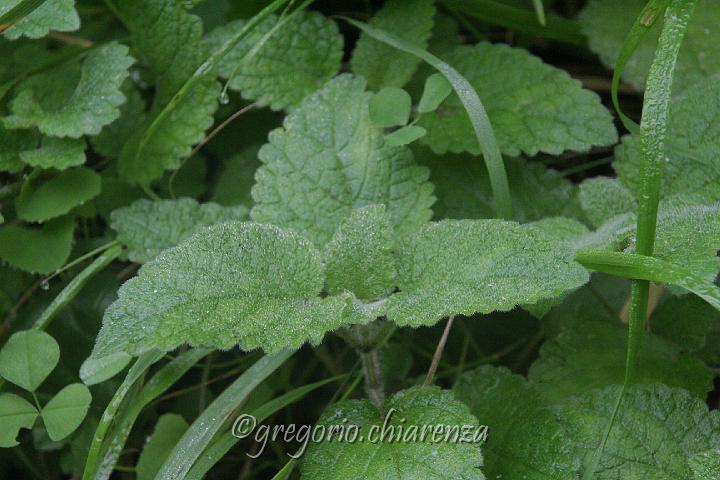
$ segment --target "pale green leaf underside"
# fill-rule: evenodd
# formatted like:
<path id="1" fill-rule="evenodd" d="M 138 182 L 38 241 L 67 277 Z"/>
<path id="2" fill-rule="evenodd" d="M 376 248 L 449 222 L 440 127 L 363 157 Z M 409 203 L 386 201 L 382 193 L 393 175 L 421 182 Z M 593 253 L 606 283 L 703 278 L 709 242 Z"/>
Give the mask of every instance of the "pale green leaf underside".
<path id="1" fill-rule="evenodd" d="M 96 172 L 84 167 L 79 167 L 73 169 L 65 170 L 47 179 L 29 179 L 24 183 L 20 193 L 16 199 L 16 209 L 19 217 L 29 222 L 44 222 L 50 219 L 66 214 L 76 207 L 83 204 L 101 193 L 101 178 Z"/>
<path id="2" fill-rule="evenodd" d="M 177 200 L 166 200 L 152 201 L 141 199 L 126 207 L 113 211 L 111 215 L 111 227 L 118 232 L 118 240 L 128 247 L 128 257 L 131 261 L 143 263 L 153 259 L 162 251 L 175 246 L 206 226 L 225 221 L 246 219 L 248 210 L 244 207 L 225 207 L 212 203 L 200 204 L 193 199 L 185 198 Z"/>
<path id="3" fill-rule="evenodd" d="M 415 479 L 432 480 L 448 479 L 467 480 L 481 480 L 485 478 L 481 472 L 482 460 L 479 443 L 430 442 L 431 435 L 427 433 L 425 441 L 345 442 L 335 440 L 310 444 L 302 466 L 303 478 L 315 480 Z M 394 426 L 397 431 L 402 426 L 405 431 L 416 425 L 418 433 L 424 425 L 478 426 L 478 420 L 470 413 L 465 405 L 455 399 L 452 393 L 435 387 L 414 387 L 397 393 L 384 404 L 385 411 L 396 410 L 386 428 Z M 320 418 L 317 425 L 357 425 L 361 435 L 367 435 L 374 425 L 379 431 L 382 427 L 385 416 L 367 400 L 351 400 L 330 406 Z"/>
<path id="4" fill-rule="evenodd" d="M 324 282 L 324 269 L 320 255 L 309 242 L 298 235 L 274 226 L 250 223 L 228 222 L 208 227 L 175 247 L 161 253 L 155 260 L 144 265 L 137 276 L 124 284 L 119 291 L 119 298 L 106 311 L 92 358 L 98 358 L 119 352 L 137 355 L 154 349 L 169 350 L 186 343 L 225 349 L 238 345 L 245 350 L 260 348 L 270 352 L 288 348 L 297 348 L 309 340 L 318 342 L 327 331 L 340 327 L 347 299 L 339 297 L 319 298 Z"/>
<path id="5" fill-rule="evenodd" d="M 20 159 L 25 163 L 33 167 L 38 167 L 44 169 L 48 169 L 53 168 L 59 170 L 63 170 L 67 168 L 84 164 L 86 159 L 85 152 L 86 145 L 84 139 L 61 138 L 55 137 L 43 137 L 41 145 L 37 149 L 24 151 L 20 153 Z"/>
<path id="6" fill-rule="evenodd" d="M 351 65 L 353 72 L 367 79 L 369 87 L 374 90 L 388 86 L 401 87 L 409 81 L 420 63 L 420 59 L 410 54 L 398 51 L 392 47 L 369 37 L 366 33 L 362 33 L 352 54 Z M 416 46 L 425 49 L 432 32 L 435 7 L 432 0 L 388 0 L 384 5 L 369 22 L 372 27 L 393 32 L 406 41 Z"/>
<path id="7" fill-rule="evenodd" d="M 43 331 L 33 330 L 28 330 L 14 333 L 0 351 L 0 375 L 6 380 L 19 386 L 28 391 L 35 391 L 39 385 L 43 382 L 58 363 L 60 354 L 59 346 L 53 337 Z"/>
<path id="8" fill-rule="evenodd" d="M 38 415 L 37 411 L 33 405 L 21 397 L 14 394 L 6 393 L 0 395 L 0 448 L 8 448 L 16 446 L 20 443 L 16 439 L 20 429 L 24 428 L 28 429 L 32 427 Z"/>
<path id="9" fill-rule="evenodd" d="M 120 89 L 123 82 L 129 75 L 128 69 L 134 61 L 127 47 L 116 42 L 111 42 L 90 51 L 79 66 L 70 64 L 48 73 L 40 74 L 30 78 L 19 86 L 17 95 L 10 103 L 10 116 L 4 119 L 6 127 L 17 128 L 37 127 L 43 133 L 53 136 L 78 138 L 84 135 L 97 135 L 104 125 L 111 123 L 121 115 L 119 108 L 126 100 Z"/>
<path id="10" fill-rule="evenodd" d="M 340 222 L 356 208 L 372 204 L 385 204 L 397 233 L 404 235 L 415 231 L 431 217 L 432 185 L 427 181 L 428 169 L 416 165 L 410 151 L 403 147 L 391 147 L 385 144 L 381 132 L 369 121 L 368 106 L 369 93 L 365 92 L 365 80 L 349 75 L 342 75 L 332 80 L 320 91 L 306 98 L 299 107 L 285 118 L 283 128 L 270 132 L 270 142 L 261 148 L 259 156 L 263 164 L 256 173 L 256 182 L 251 193 L 256 203 L 251 213 L 254 220 L 289 227 L 302 232 L 318 246 L 322 246 L 331 238 Z"/>
<path id="11" fill-rule="evenodd" d="M 304 97 L 320 88 L 339 70 L 343 52 L 343 40 L 335 22 L 316 12 L 297 12 L 269 37 L 263 46 L 253 53 L 254 48 L 277 23 L 280 17 L 271 15 L 261 23 L 223 58 L 217 67 L 220 77 L 229 81 L 230 88 L 240 91 L 243 98 L 257 102 L 261 106 L 268 106 L 275 110 L 287 109 L 300 103 Z M 243 20 L 237 20 L 214 29 L 206 39 L 212 50 L 216 50 L 247 23 Z"/>
<path id="12" fill-rule="evenodd" d="M 328 293 L 333 294 L 351 291 L 358 299 L 370 301 L 390 293 L 395 285 L 396 272 L 394 254 L 394 236 L 389 217 L 383 205 L 373 205 L 356 210 L 341 224 L 330 242 L 326 245 L 325 254 Z"/>
<path id="13" fill-rule="evenodd" d="M 38 8 L 9 28 L 4 34 L 8 38 L 13 40 L 25 36 L 29 38 L 40 38 L 48 34 L 50 30 L 65 32 L 77 30 L 80 28 L 80 19 L 78 14 L 75 9 L 75 0 L 46 0 Z M 5 13 L 20 3 L 23 0 L 10 0 L 0 7 L 0 15 Z"/>
<path id="14" fill-rule="evenodd" d="M 78 428 L 84 419 L 89 408 L 92 398 L 90 391 L 85 385 L 77 383 L 68 385 L 58 392 L 42 409 L 41 415 L 49 436 L 54 441 L 60 440 L 68 436 Z"/>
<path id="15" fill-rule="evenodd" d="M 430 180 L 434 184 L 437 200 L 433 208 L 437 219 L 491 218 L 495 217 L 495 206 L 487 168 L 479 158 L 466 154 L 455 154 L 435 155 L 426 148 L 416 150 L 419 163 L 430 168 Z M 577 187 L 554 170 L 546 168 L 538 162 L 528 162 L 521 158 L 506 158 L 505 162 L 513 204 L 513 215 L 516 220 L 522 222 L 534 221 L 550 216 L 564 216 L 577 218 L 583 216 L 577 200 Z"/>
<path id="16" fill-rule="evenodd" d="M 673 92 L 677 93 L 698 82 L 720 73 L 720 11 L 715 0 L 700 0 L 682 44 L 677 65 L 673 74 Z M 646 0 L 591 0 L 579 16 L 580 23 L 585 34 L 588 38 L 590 49 L 597 53 L 604 64 L 609 68 L 613 67 L 632 24 L 646 4 Z M 624 72 L 623 79 L 639 90 L 643 90 L 650 65 L 654 55 L 662 21 L 658 21 L 626 66 Z"/>
<path id="17" fill-rule="evenodd" d="M 480 43 L 474 46 L 460 46 L 444 59 L 470 81 L 485 106 L 502 153 L 506 155 L 517 156 L 521 154 L 534 155 L 540 152 L 558 154 L 567 150 L 586 151 L 595 145 L 608 145 L 616 142 L 617 134 L 610 114 L 595 93 L 582 89 L 580 82 L 571 78 L 566 72 L 546 64 L 523 49 L 514 48 L 501 44 Z M 437 111 L 426 115 L 418 123 L 429 131 L 422 141 L 438 153 L 453 152 L 467 152 L 478 154 L 480 150 L 466 113 L 457 96 L 453 93 Z"/>
<path id="18" fill-rule="evenodd" d="M 489 313 L 493 311 L 507 311 L 519 304 L 532 304 L 546 298 L 554 298 L 587 282 L 589 275 L 585 269 L 573 261 L 571 252 L 558 248 L 552 240 L 530 226 L 499 220 L 446 220 L 424 226 L 399 252 L 397 263 L 399 292 L 390 297 L 386 306 L 387 317 L 401 325 L 432 325 L 444 317 L 457 314 Z"/>
<path id="19" fill-rule="evenodd" d="M 46 222 L 41 228 L 33 228 L 17 225 L 5 225 L 0 228 L 0 258 L 16 268 L 33 273 L 52 273 L 63 265 L 69 257 L 72 245 L 74 221 L 72 217 L 66 216 Z"/>
<path id="20" fill-rule="evenodd" d="M 668 128 L 662 190 L 662 195 L 666 197 L 672 195 L 690 195 L 699 203 L 708 203 L 720 200 L 720 154 L 720 121 L 720 81 L 700 82 L 672 101 L 668 119 Z M 622 182 L 638 195 L 640 189 L 640 156 L 638 139 L 627 135 L 615 151 L 616 159 L 613 166 Z M 720 51 L 716 57 L 720 58 Z"/>

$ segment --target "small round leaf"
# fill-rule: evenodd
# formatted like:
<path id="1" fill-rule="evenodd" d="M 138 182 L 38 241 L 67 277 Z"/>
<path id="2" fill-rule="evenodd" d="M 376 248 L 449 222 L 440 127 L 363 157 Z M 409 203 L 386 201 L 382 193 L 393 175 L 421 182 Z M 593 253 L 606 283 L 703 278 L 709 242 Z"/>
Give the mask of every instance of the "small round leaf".
<path id="1" fill-rule="evenodd" d="M 28 391 L 35 391 L 55 367 L 59 360 L 60 353 L 58 344 L 53 337 L 43 331 L 35 330 L 16 332 L 10 338 L 0 352 L 0 375 L 8 381 L 17 385 Z"/>
<path id="2" fill-rule="evenodd" d="M 67 386 L 55 395 L 45 406 L 42 410 L 41 414 L 49 436 L 54 441 L 58 441 L 66 437 L 76 430 L 82 422 L 86 415 L 92 399 L 91 393 L 85 385 L 76 383 Z"/>
<path id="3" fill-rule="evenodd" d="M 395 87 L 388 87 L 382 89 L 375 95 L 371 99 L 369 103 L 369 112 L 371 121 L 377 126 L 382 128 L 400 126 L 407 124 L 410 116 L 411 105 L 412 101 L 410 96 L 405 90 Z"/>

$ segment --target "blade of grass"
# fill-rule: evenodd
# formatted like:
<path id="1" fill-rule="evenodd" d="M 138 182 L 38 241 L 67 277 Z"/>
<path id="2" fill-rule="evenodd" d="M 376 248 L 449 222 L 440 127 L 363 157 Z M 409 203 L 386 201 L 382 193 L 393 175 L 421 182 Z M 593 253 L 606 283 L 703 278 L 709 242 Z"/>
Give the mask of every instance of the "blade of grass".
<path id="1" fill-rule="evenodd" d="M 184 480 L 202 480 L 207 473 L 240 439 L 232 434 L 230 430 L 224 430 L 216 435 L 214 440 L 197 460 L 186 476 Z M 300 400 L 313 391 L 327 384 L 346 378 L 346 375 L 340 375 L 320 381 L 305 385 L 273 399 L 250 413 L 255 419 L 258 424 L 265 420 L 273 414 L 291 404 Z"/>
<path id="2" fill-rule="evenodd" d="M 495 203 L 496 214 L 499 218 L 512 219 L 512 205 L 507 176 L 501 153 L 489 118 L 479 96 L 467 79 L 451 66 L 432 54 L 385 31 L 347 17 L 341 18 L 375 39 L 397 49 L 416 56 L 424 61 L 437 70 L 449 81 L 462 103 L 469 117 L 479 144 L 489 173 L 490 181 Z"/>
<path id="3" fill-rule="evenodd" d="M 451 8 L 488 23 L 501 26 L 518 33 L 522 33 L 565 43 L 580 47 L 585 47 L 587 43 L 586 39 L 581 30 L 578 22 L 553 14 L 546 15 L 546 25 L 539 23 L 537 13 L 528 9 L 520 8 L 495 0 L 442 0 L 444 4 Z"/>
<path id="4" fill-rule="evenodd" d="M 134 424 L 143 409 L 151 402 L 158 397 L 174 384 L 191 368 L 213 350 L 199 348 L 186 351 L 162 367 L 143 385 L 141 390 L 128 402 L 123 403 L 121 408 L 116 415 L 115 427 L 111 435 L 107 437 L 103 443 L 100 466 L 93 476 L 93 480 L 107 480 L 111 475 Z"/>
<path id="5" fill-rule="evenodd" d="M 644 280 L 659 284 L 666 284 L 679 286 L 702 298 L 712 306 L 720 311 L 720 287 L 700 277 L 683 267 L 657 258 L 637 254 L 592 250 L 579 250 L 576 254 L 575 259 L 584 266 L 589 269 L 634 280 Z"/>
<path id="6" fill-rule="evenodd" d="M 646 84 L 640 130 L 640 151 L 641 155 L 640 176 L 641 180 L 636 238 L 636 251 L 639 256 L 653 257 L 657 223 L 657 215 L 665 157 L 665 145 L 667 129 L 667 121 L 675 67 L 679 51 L 695 7 L 698 0 L 672 0 L 666 10 L 664 22 Z M 619 394 L 605 433 L 589 467 L 586 479 L 593 480 L 622 403 L 625 393 L 634 380 L 639 348 L 647 315 L 649 292 L 649 281 L 645 279 L 632 280 L 631 303 L 625 376 L 622 389 Z"/>
<path id="7" fill-rule="evenodd" d="M 618 89 L 622 75 L 627 64 L 646 35 L 655 24 L 657 20 L 668 7 L 670 0 L 650 0 L 643 9 L 632 26 L 626 37 L 619 55 L 616 61 L 611 86 L 611 95 L 612 101 L 617 113 L 623 124 L 630 133 L 634 134 L 638 134 L 640 128 L 637 123 L 625 115 L 620 106 L 618 95 Z"/>
<path id="8" fill-rule="evenodd" d="M 175 446 L 156 476 L 156 480 L 184 480 L 193 465 L 231 414 L 244 402 L 259 384 L 269 376 L 292 355 L 292 351 L 284 350 L 274 354 L 264 356 L 226 388 L 193 423 Z"/>
<path id="9" fill-rule="evenodd" d="M 533 0 L 533 5 L 538 21 L 542 26 L 547 26 L 547 21 L 543 1 L 541 0 Z"/>
<path id="10" fill-rule="evenodd" d="M 0 32 L 5 30 L 17 22 L 31 13 L 45 2 L 45 0 L 24 0 L 4 14 L 0 16 Z"/>

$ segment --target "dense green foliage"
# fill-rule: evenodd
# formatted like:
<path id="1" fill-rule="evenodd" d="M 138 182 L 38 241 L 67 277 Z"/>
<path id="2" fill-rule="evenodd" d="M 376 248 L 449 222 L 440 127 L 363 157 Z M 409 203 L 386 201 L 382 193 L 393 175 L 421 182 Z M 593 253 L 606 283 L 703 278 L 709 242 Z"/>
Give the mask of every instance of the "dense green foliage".
<path id="1" fill-rule="evenodd" d="M 717 480 L 720 476 L 720 7 L 714 0 L 395 0 L 322 2 L 283 0 L 7 0 L 0 10 L 0 478 L 109 480 L 302 479 Z M 336 437 L 337 429 L 357 429 L 360 438 Z"/>

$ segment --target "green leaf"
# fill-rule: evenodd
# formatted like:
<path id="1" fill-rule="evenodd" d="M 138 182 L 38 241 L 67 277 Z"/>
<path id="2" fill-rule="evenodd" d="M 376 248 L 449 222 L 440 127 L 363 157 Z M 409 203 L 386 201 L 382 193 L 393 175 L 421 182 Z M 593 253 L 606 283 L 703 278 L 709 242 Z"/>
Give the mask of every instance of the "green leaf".
<path id="1" fill-rule="evenodd" d="M 173 413 L 170 413 L 160 416 L 153 432 L 142 451 L 139 458 L 136 468 L 138 480 L 150 480 L 154 479 L 157 473 L 177 442 L 187 430 L 189 426 L 182 416 Z"/>
<path id="2" fill-rule="evenodd" d="M 678 62 L 675 70 L 673 92 L 678 93 L 696 83 L 700 83 L 720 72 L 720 57 L 717 49 L 720 39 L 720 13 L 715 2 L 711 0 L 701 0 L 698 5 L 697 10 L 689 25 L 689 29 L 680 51 Z M 625 39 L 635 19 L 646 4 L 646 0 L 591 0 L 579 16 L 582 29 L 588 38 L 590 49 L 598 54 L 603 63 L 610 68 L 614 66 Z M 637 89 L 642 91 L 655 51 L 662 21 L 657 23 L 639 46 L 625 68 L 623 78 Z"/>
<path id="3" fill-rule="evenodd" d="M 431 217 L 430 207 L 433 203 L 432 186 L 427 180 L 428 169 L 416 165 L 409 150 L 386 145 L 379 130 L 370 122 L 368 111 L 368 101 L 371 94 L 366 92 L 364 80 L 348 75 L 342 75 L 332 80 L 320 91 L 306 98 L 300 106 L 285 118 L 282 129 L 274 130 L 269 137 L 270 143 L 261 148 L 259 156 L 263 164 L 256 174 L 256 184 L 251 192 L 256 203 L 251 212 L 252 219 L 265 223 L 272 223 L 301 231 L 317 245 L 322 246 L 331 238 L 340 222 L 356 208 L 374 204 L 385 204 L 397 233 L 405 236 L 416 230 Z"/>
<path id="4" fill-rule="evenodd" d="M 66 386 L 51 399 L 42 409 L 41 414 L 49 436 L 54 441 L 60 440 L 68 436 L 78 428 L 87 414 L 92 398 L 90 391 L 84 384 L 77 383 Z"/>
<path id="5" fill-rule="evenodd" d="M 377 90 L 385 86 L 401 87 L 407 83 L 417 69 L 420 59 L 408 53 L 402 53 L 362 32 L 352 55 L 351 64 L 353 72 L 366 78 L 370 89 Z M 430 0 L 388 0 L 384 5 L 368 23 L 372 27 L 393 32 L 402 39 L 420 48 L 425 48 L 431 35 L 435 10 L 434 2 Z"/>
<path id="6" fill-rule="evenodd" d="M 259 348 L 269 351 L 299 347 L 309 339 L 317 343 L 327 331 L 337 328 L 343 323 L 342 314 L 347 301 L 341 297 L 319 298 L 324 282 L 324 269 L 319 252 L 299 235 L 273 226 L 249 223 L 227 222 L 206 228 L 175 247 L 164 252 L 141 268 L 138 277 L 131 279 L 120 288 L 118 300 L 107 309 L 92 357 L 99 358 L 118 352 L 136 355 L 155 349 L 168 351 L 186 343 L 225 349 L 238 345 L 244 350 Z"/>
<path id="7" fill-rule="evenodd" d="M 720 160 L 717 153 L 720 148 L 720 127 L 716 119 L 720 112 L 720 85 L 716 82 L 701 82 L 673 100 L 668 114 L 667 137 L 665 144 L 665 154 L 664 171 L 661 194 L 665 197 L 682 194 L 690 194 L 695 198 L 697 203 L 709 203 L 720 200 L 720 192 L 717 187 L 720 177 Z M 640 160 L 639 141 L 637 137 L 625 136 L 621 145 L 617 147 L 613 166 L 622 182 L 638 196 L 640 191 Z M 701 18 L 700 11 L 693 18 Z"/>
<path id="8" fill-rule="evenodd" d="M 21 158 L 21 152 L 34 148 L 37 144 L 38 134 L 33 130 L 10 130 L 5 128 L 0 121 L 0 171 L 15 173 L 23 169 L 24 164 Z"/>
<path id="9" fill-rule="evenodd" d="M 34 406 L 22 398 L 13 394 L 5 393 L 0 396 L 0 448 L 9 448 L 19 445 L 16 438 L 21 428 L 31 429 L 37 417 L 38 413 Z"/>
<path id="10" fill-rule="evenodd" d="M 435 111 L 452 92 L 452 86 L 442 74 L 435 73 L 429 76 L 428 76 L 425 82 L 423 93 L 417 108 L 419 113 L 427 113 Z"/>
<path id="11" fill-rule="evenodd" d="M 257 102 L 261 106 L 269 106 L 274 110 L 288 109 L 297 105 L 309 94 L 319 89 L 339 70 L 343 52 L 343 39 L 335 22 L 316 12 L 299 11 L 284 19 L 282 26 L 261 44 L 264 37 L 270 33 L 280 19 L 277 15 L 270 15 L 232 49 L 218 64 L 219 76 L 229 81 L 230 88 L 240 91 L 243 98 Z M 207 36 L 207 41 L 213 51 L 217 49 L 247 24 L 246 20 L 237 20 L 217 28 Z"/>
<path id="12" fill-rule="evenodd" d="M 385 136 L 385 140 L 388 145 L 392 147 L 399 147 L 407 145 L 424 136 L 427 132 L 424 128 L 412 125 L 395 130 L 394 132 L 393 132 Z"/>
<path id="13" fill-rule="evenodd" d="M 509 310 L 519 304 L 532 304 L 546 298 L 554 298 L 587 282 L 589 277 L 586 270 L 572 260 L 572 254 L 556 247 L 555 242 L 532 227 L 499 220 L 447 220 L 426 225 L 399 250 L 397 259 L 399 293 L 394 294 L 387 302 L 387 317 L 400 325 L 431 325 L 445 317 L 458 314 L 467 315 Z"/>
<path id="14" fill-rule="evenodd" d="M 145 115 L 145 103 L 139 91 L 129 79 L 123 84 L 122 91 L 126 98 L 126 102 L 120 107 L 120 116 L 113 122 L 105 126 L 99 134 L 91 138 L 90 141 L 93 147 L 100 155 L 114 159 L 119 157 L 121 151 L 124 144 L 131 138 L 138 126 L 143 124 L 146 120 Z"/>
<path id="15" fill-rule="evenodd" d="M 434 206 L 435 218 L 491 218 L 495 216 L 495 209 L 490 179 L 486 167 L 468 154 L 448 154 L 441 156 L 432 154 L 428 149 L 417 149 L 416 153 L 419 163 L 429 167 L 431 171 L 430 180 L 434 184 L 437 201 Z M 582 218 L 582 214 L 577 198 L 577 187 L 554 170 L 545 168 L 541 163 L 527 161 L 521 158 L 506 158 L 505 163 L 510 183 L 510 192 L 512 196 L 514 218 L 521 222 L 535 221 L 550 216 L 562 216 Z"/>
<path id="16" fill-rule="evenodd" d="M 78 138 L 83 135 L 97 135 L 104 125 L 111 123 L 121 115 L 119 108 L 126 100 L 120 89 L 123 82 L 129 75 L 128 69 L 135 60 L 128 55 L 129 48 L 114 41 L 91 50 L 81 63 L 70 62 L 50 72 L 36 75 L 20 84 L 17 95 L 10 103 L 11 115 L 3 120 L 8 128 L 28 128 L 37 126 L 42 133 L 53 136 Z"/>
<path id="17" fill-rule="evenodd" d="M 622 383 L 625 375 L 625 353 L 627 349 L 627 329 L 617 318 L 614 323 L 593 321 L 577 318 L 574 323 L 563 329 L 558 336 L 544 343 L 540 351 L 540 357 L 532 366 L 528 375 L 530 380 L 536 384 L 544 396 L 555 401 L 572 396 L 581 396 L 591 389 Z M 638 351 L 638 368 L 634 382 L 640 384 L 659 383 L 688 390 L 699 398 L 704 399 L 712 388 L 713 372 L 697 357 L 683 353 L 677 345 L 654 334 L 645 333 Z"/>
<path id="18" fill-rule="evenodd" d="M 599 227 L 609 220 L 618 215 L 629 212 L 633 212 L 637 210 L 637 202 L 634 194 L 616 179 L 605 177 L 596 177 L 585 180 L 580 186 L 578 197 L 583 211 L 592 224 L 596 227 Z"/>
<path id="19" fill-rule="evenodd" d="M 480 427 L 477 420 L 469 411 L 467 407 L 455 399 L 452 393 L 435 387 L 415 387 L 397 393 L 386 402 L 383 414 L 367 400 L 350 400 L 333 405 L 324 412 L 317 424 L 327 428 L 343 425 L 348 432 L 348 427 L 356 426 L 361 434 L 366 436 L 366 441 L 355 442 L 334 438 L 309 445 L 302 467 L 303 478 L 322 480 L 356 480 L 373 478 L 394 479 L 444 479 L 481 480 L 485 478 L 481 472 L 482 458 L 480 451 L 480 440 L 473 442 L 448 441 L 432 442 L 432 433 L 427 432 L 421 440 L 422 427 L 432 428 L 440 424 L 458 429 L 468 426 L 474 434 Z M 374 427 L 377 431 L 378 442 L 367 441 L 367 435 Z M 380 430 L 393 431 L 395 436 L 386 433 L 385 438 L 380 439 Z M 402 441 L 403 434 L 413 436 L 409 432 L 414 432 L 414 440 Z M 327 459 L 332 459 L 330 468 Z"/>
<path id="20" fill-rule="evenodd" d="M 677 344 L 687 351 L 693 352 L 701 350 L 705 347 L 707 337 L 715 327 L 720 326 L 720 312 L 703 300 L 694 295 L 685 295 L 681 296 L 668 296 L 658 306 L 652 314 L 651 327 L 653 332 Z"/>
<path id="21" fill-rule="evenodd" d="M 7 225 L 0 228 L 0 257 L 14 267 L 33 273 L 51 273 L 63 266 L 69 257 L 72 244 L 74 222 L 72 217 L 66 216 L 47 222 L 40 228 L 32 228 L 16 225 Z"/>
<path id="22" fill-rule="evenodd" d="M 84 139 L 61 138 L 55 137 L 43 137 L 41 145 L 36 150 L 29 150 L 21 152 L 19 156 L 22 161 L 30 166 L 45 169 L 53 168 L 59 170 L 63 170 L 67 168 L 84 164 L 86 159 L 85 152 L 86 145 Z"/>
<path id="23" fill-rule="evenodd" d="M 251 189 L 255 182 L 255 173 L 260 164 L 257 156 L 259 148 L 257 145 L 251 145 L 230 158 L 226 161 L 214 189 L 211 199 L 214 202 L 224 206 L 242 205 L 248 208 L 252 207 L 254 203 L 251 194 Z"/>
<path id="24" fill-rule="evenodd" d="M 33 392 L 43 382 L 56 366 L 59 360 L 60 354 L 59 346 L 53 337 L 44 332 L 36 330 L 28 330 L 14 333 L 0 351 L 0 376 L 28 391 Z"/>
<path id="25" fill-rule="evenodd" d="M 155 78 L 155 97 L 145 123 L 135 127 L 135 133 L 125 145 L 120 155 L 119 171 L 123 177 L 135 184 L 147 185 L 152 181 L 161 177 L 165 170 L 178 168 L 181 160 L 191 152 L 192 146 L 203 140 L 206 129 L 212 125 L 220 88 L 210 70 L 194 75 L 207 58 L 210 51 L 202 40 L 202 23 L 199 17 L 187 13 L 180 2 L 173 0 L 124 0 L 116 4 L 131 34 L 133 46 L 143 63 L 149 66 Z M 183 96 L 175 98 L 177 94 L 193 78 L 194 82 Z"/>
<path id="26" fill-rule="evenodd" d="M 690 458 L 690 466 L 694 473 L 694 480 L 712 480 L 720 477 L 720 451 L 716 450 L 711 450 L 711 451 L 699 453 Z"/>
<path id="27" fill-rule="evenodd" d="M 383 205 L 373 205 L 353 211 L 347 219 L 343 221 L 325 249 L 325 263 L 327 271 L 327 289 L 330 294 L 334 294 L 349 291 L 362 300 L 375 300 L 391 292 L 395 285 L 396 269 L 393 255 L 394 243 L 393 233 L 388 213 Z"/>
<path id="28" fill-rule="evenodd" d="M 406 125 L 409 120 L 412 100 L 409 94 L 403 89 L 396 87 L 385 87 L 371 97 L 369 104 L 369 113 L 371 121 L 377 126 L 381 128 L 393 127 Z"/>
<path id="29" fill-rule="evenodd" d="M 75 0 L 44 0 L 41 5 L 7 29 L 4 35 L 8 38 L 13 40 L 25 36 L 29 38 L 40 38 L 46 35 L 52 30 L 64 32 L 78 30 L 80 27 L 80 19 L 74 7 Z M 0 9 L 0 15 L 6 13 L 14 7 L 21 3 L 22 0 L 9 0 Z"/>
<path id="30" fill-rule="evenodd" d="M 582 89 L 579 81 L 573 79 L 564 71 L 543 63 L 540 59 L 521 49 L 499 44 L 480 43 L 475 46 L 460 46 L 446 60 L 468 79 L 483 101 L 503 154 L 513 156 L 522 154 L 535 155 L 540 152 L 555 154 L 568 150 L 587 151 L 593 146 L 613 144 L 618 140 L 611 116 L 595 93 Z M 429 131 L 423 141 L 438 153 L 455 152 L 479 153 L 480 149 L 473 135 L 472 127 L 457 95 L 452 95 L 437 112 L 425 114 L 418 123 Z"/>
<path id="31" fill-rule="evenodd" d="M 113 211 L 111 215 L 111 227 L 118 232 L 117 240 L 128 247 L 128 258 L 132 261 L 142 263 L 152 260 L 162 251 L 175 246 L 185 239 L 207 226 L 229 220 L 241 220 L 247 217 L 247 209 L 243 207 L 222 207 L 213 203 L 200 204 L 193 199 L 184 198 L 177 200 L 168 200 L 150 201 L 146 199 L 137 200 L 129 206 Z"/>
<path id="32" fill-rule="evenodd" d="M 74 208 L 85 203 L 100 194 L 101 188 L 101 180 L 99 175 L 92 170 L 84 167 L 72 168 L 46 178 L 42 175 L 38 176 L 32 176 L 25 181 L 15 203 L 18 216 L 26 221 L 35 222 L 44 222 L 50 219 L 66 214 Z"/>

